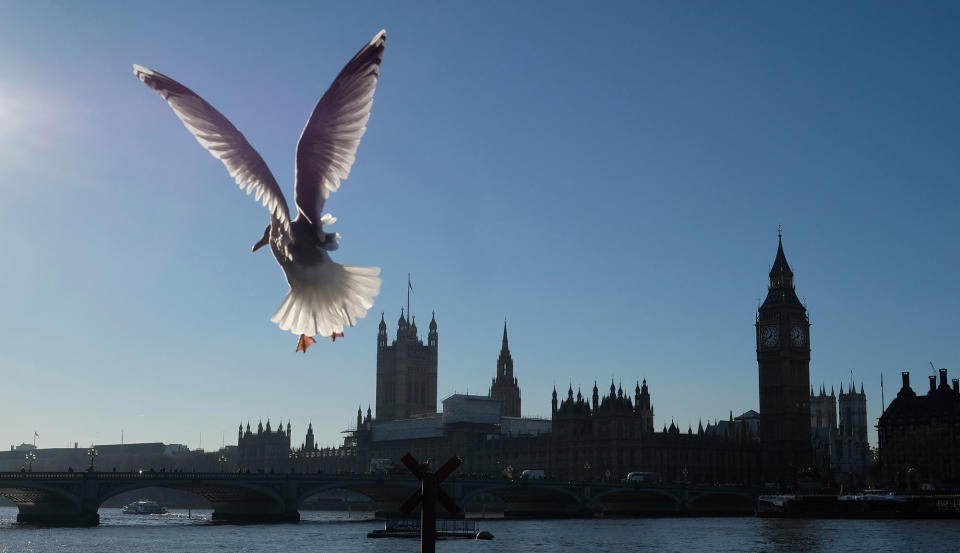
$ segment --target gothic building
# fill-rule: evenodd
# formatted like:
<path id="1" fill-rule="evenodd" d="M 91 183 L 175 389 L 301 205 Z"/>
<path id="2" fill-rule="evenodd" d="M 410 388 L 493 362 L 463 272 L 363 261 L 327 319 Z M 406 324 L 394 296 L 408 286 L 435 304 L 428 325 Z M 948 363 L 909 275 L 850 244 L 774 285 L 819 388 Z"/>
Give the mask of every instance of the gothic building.
<path id="1" fill-rule="evenodd" d="M 642 387 L 637 383 L 633 400 L 611 381 L 610 393 L 601 399 L 595 382 L 591 402 L 586 401 L 579 390 L 574 398 L 572 386 L 568 389 L 567 398 L 560 403 L 554 388 L 552 400 L 552 424 L 549 475 L 556 478 L 575 479 L 623 479 L 630 471 L 654 472 L 665 482 L 732 483 L 755 485 L 760 482 L 760 451 L 754 423 L 749 425 L 746 414 L 735 421 L 731 413 L 730 420 L 704 429 L 701 423 L 695 433 L 691 427 L 683 433 L 673 421 L 660 432 L 655 432 L 649 391 L 645 379 Z"/>
<path id="2" fill-rule="evenodd" d="M 774 263 L 769 273 L 768 295 L 758 310 L 755 327 L 759 376 L 760 436 L 764 482 L 794 485 L 800 472 L 810 467 L 813 461 L 810 435 L 809 368 L 810 355 L 809 322 L 806 309 L 797 297 L 793 283 L 793 274 L 784 255 L 781 236 Z"/>
<path id="3" fill-rule="evenodd" d="M 811 412 L 810 423 L 813 458 L 813 465 L 819 474 L 825 478 L 835 470 L 836 458 L 837 418 L 836 393 L 832 387 L 830 394 L 826 394 L 825 388 L 822 384 L 819 392 L 816 396 L 813 389 L 810 390 L 810 408 Z"/>
<path id="4" fill-rule="evenodd" d="M 290 448 L 291 426 L 289 420 L 284 431 L 282 424 L 273 432 L 268 418 L 266 429 L 261 421 L 255 433 L 251 432 L 250 426 L 248 421 L 245 432 L 242 425 L 238 429 L 237 464 L 242 470 L 249 470 L 253 472 L 285 472 L 289 470 L 290 466 L 289 452 Z M 312 424 L 309 433 L 309 438 L 312 438 Z"/>
<path id="5" fill-rule="evenodd" d="M 850 382 L 846 393 L 841 389 L 838 397 L 839 413 L 839 422 L 837 436 L 836 459 L 836 474 L 837 480 L 848 485 L 861 485 L 869 469 L 871 460 L 868 438 L 868 430 L 866 400 L 862 382 L 858 393 L 852 381 Z"/>
<path id="6" fill-rule="evenodd" d="M 810 395 L 811 417 L 810 423 L 813 458 L 813 465 L 823 480 L 829 480 L 849 486 L 859 487 L 863 484 L 870 468 L 871 459 L 868 438 L 866 399 L 862 384 L 858 393 L 851 381 L 845 393 L 841 384 L 839 397 L 832 387 L 829 395 L 825 393 L 825 388 L 822 384 L 817 396 L 811 388 Z"/>
<path id="7" fill-rule="evenodd" d="M 938 386 L 936 376 L 930 376 L 930 390 L 924 395 L 920 396 L 910 388 L 909 372 L 902 372 L 903 384 L 895 399 L 887 406 L 878 423 L 879 455 L 882 477 L 887 484 L 903 489 L 917 489 L 926 483 L 936 487 L 957 487 L 960 483 L 960 381 L 953 379 L 952 388 L 947 384 L 947 369 L 939 369 L 940 381 Z"/>
<path id="8" fill-rule="evenodd" d="M 401 310 L 396 337 L 392 344 L 388 345 L 387 326 L 382 314 L 377 340 L 376 419 L 382 421 L 408 418 L 419 415 L 437 413 L 437 385 L 438 337 L 435 317 L 431 318 L 426 346 L 418 336 L 415 318 L 411 321 Z"/>
<path id="9" fill-rule="evenodd" d="M 513 360 L 508 347 L 507 329 L 505 321 L 501 351 L 497 363 L 497 373 L 489 390 L 489 397 L 500 401 L 501 407 L 501 416 L 512 417 L 521 417 L 521 395 L 517 379 L 514 375 L 513 366 Z"/>

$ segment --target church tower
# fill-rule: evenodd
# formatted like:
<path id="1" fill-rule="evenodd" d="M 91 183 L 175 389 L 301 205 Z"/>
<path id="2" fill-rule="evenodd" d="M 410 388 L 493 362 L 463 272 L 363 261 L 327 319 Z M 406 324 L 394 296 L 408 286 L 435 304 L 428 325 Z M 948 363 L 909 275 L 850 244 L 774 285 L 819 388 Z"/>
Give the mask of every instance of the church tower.
<path id="1" fill-rule="evenodd" d="M 500 400 L 501 404 L 500 416 L 508 417 L 521 417 L 521 396 L 519 387 L 513 371 L 513 361 L 508 346 L 507 328 L 505 321 L 501 349 L 497 363 L 497 375 L 493 380 L 492 385 L 489 390 L 489 398 Z"/>
<path id="2" fill-rule="evenodd" d="M 785 486 L 794 485 L 800 472 L 812 465 L 809 366 L 810 359 L 809 322 L 806 309 L 797 297 L 793 283 L 793 274 L 785 258 L 781 235 L 774 264 L 769 273 L 768 293 L 758 312 L 755 324 L 759 378 L 761 465 L 764 482 L 775 482 Z"/>
<path id="3" fill-rule="evenodd" d="M 381 421 L 410 418 L 416 415 L 437 413 L 437 386 L 438 344 L 437 324 L 434 317 L 430 322 L 427 345 L 419 338 L 415 321 L 411 322 L 401 309 L 396 338 L 391 345 L 387 344 L 387 326 L 382 315 L 377 338 L 377 359 L 376 420 Z"/>

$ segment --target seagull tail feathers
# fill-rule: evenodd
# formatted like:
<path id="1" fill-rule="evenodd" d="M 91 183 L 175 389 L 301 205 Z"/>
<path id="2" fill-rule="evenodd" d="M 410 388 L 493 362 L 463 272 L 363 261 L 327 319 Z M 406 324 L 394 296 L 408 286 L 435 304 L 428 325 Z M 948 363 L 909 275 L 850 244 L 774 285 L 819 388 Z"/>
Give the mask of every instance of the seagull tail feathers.
<path id="1" fill-rule="evenodd" d="M 294 334 L 330 336 L 342 332 L 345 326 L 354 326 L 357 320 L 363 318 L 374 303 L 374 298 L 379 294 L 381 283 L 379 267 L 338 264 L 329 260 L 311 269 L 312 274 L 309 279 L 288 278 L 291 289 L 271 319 L 283 330 L 287 330 Z"/>

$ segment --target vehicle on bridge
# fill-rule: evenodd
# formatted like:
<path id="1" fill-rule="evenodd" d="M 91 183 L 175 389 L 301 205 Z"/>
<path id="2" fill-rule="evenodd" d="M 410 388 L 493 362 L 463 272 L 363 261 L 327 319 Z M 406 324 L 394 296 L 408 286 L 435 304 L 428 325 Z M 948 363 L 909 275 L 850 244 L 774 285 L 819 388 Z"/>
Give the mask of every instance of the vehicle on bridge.
<path id="1" fill-rule="evenodd" d="M 390 473 L 394 467 L 394 463 L 391 459 L 381 458 L 374 458 L 369 460 L 369 474 L 386 474 Z"/>
<path id="2" fill-rule="evenodd" d="M 634 471 L 629 473 L 628 474 L 625 479 L 626 482 L 639 483 L 657 483 L 661 481 L 659 473 L 653 472 Z"/>
<path id="3" fill-rule="evenodd" d="M 522 480 L 541 480 L 545 479 L 545 470 L 541 469 L 527 469 L 522 471 L 520 478 Z"/>

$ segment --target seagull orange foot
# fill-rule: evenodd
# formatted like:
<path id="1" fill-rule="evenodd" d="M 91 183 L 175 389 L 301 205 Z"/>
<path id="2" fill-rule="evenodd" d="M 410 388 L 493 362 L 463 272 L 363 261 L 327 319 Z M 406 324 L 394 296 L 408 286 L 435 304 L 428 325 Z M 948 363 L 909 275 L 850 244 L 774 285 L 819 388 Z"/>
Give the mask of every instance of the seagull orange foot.
<path id="1" fill-rule="evenodd" d="M 337 337 L 344 337 L 344 334 L 341 332 L 334 332 L 331 336 L 332 341 L 335 342 Z"/>
<path id="2" fill-rule="evenodd" d="M 296 352 L 302 351 L 306 353 L 308 348 L 312 345 L 316 343 L 316 339 L 312 337 L 301 334 L 297 345 Z"/>

